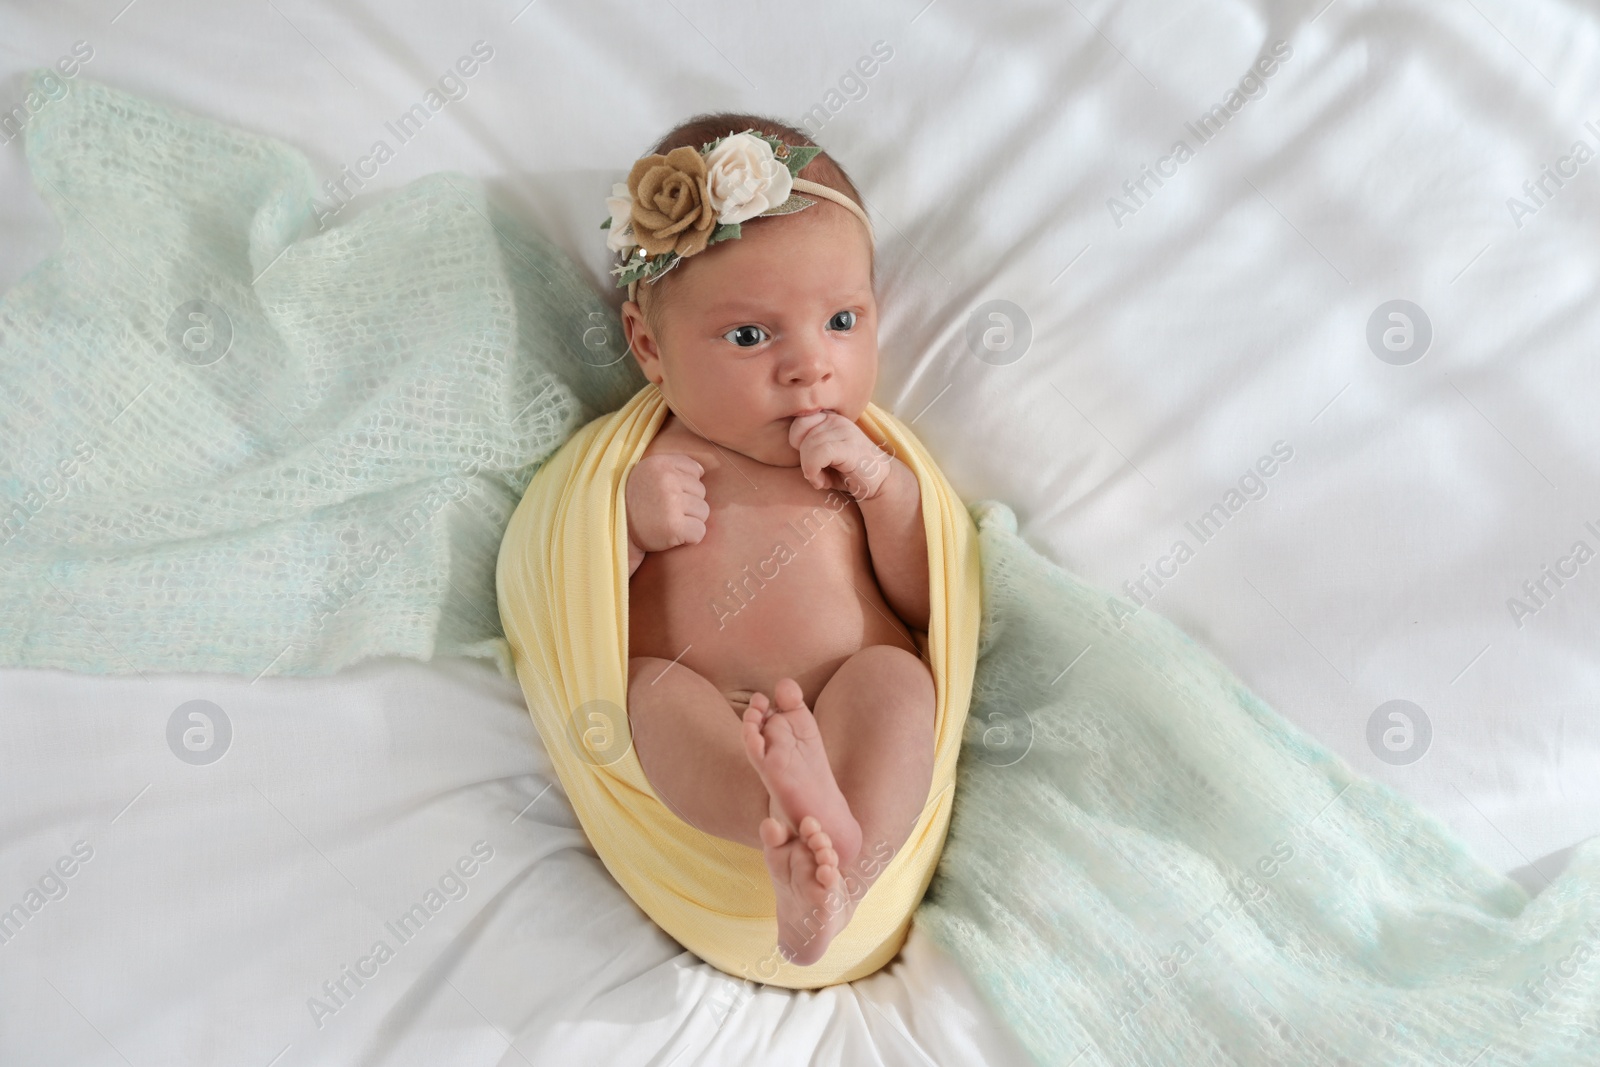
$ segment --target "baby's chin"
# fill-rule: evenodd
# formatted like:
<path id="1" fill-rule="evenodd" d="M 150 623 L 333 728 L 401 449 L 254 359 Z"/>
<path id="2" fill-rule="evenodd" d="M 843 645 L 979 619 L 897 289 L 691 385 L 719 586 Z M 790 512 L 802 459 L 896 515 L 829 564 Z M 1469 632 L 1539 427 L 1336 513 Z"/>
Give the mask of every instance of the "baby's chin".
<path id="1" fill-rule="evenodd" d="M 714 444 L 769 466 L 794 468 L 800 466 L 800 452 L 788 442 L 792 419 L 784 418 L 753 430 L 737 439 L 713 439 Z"/>
<path id="2" fill-rule="evenodd" d="M 789 419 L 780 420 L 781 432 L 773 431 L 755 434 L 740 442 L 725 445 L 758 462 L 775 467 L 797 467 L 801 464 L 799 451 L 787 442 Z"/>
<path id="3" fill-rule="evenodd" d="M 800 451 L 789 443 L 789 435 L 794 418 L 784 417 L 732 433 L 724 432 L 705 435 L 708 441 L 719 448 L 741 455 L 768 466 L 793 468 L 800 466 Z M 848 410 L 837 412 L 849 419 Z M 858 416 L 852 422 L 858 421 Z"/>

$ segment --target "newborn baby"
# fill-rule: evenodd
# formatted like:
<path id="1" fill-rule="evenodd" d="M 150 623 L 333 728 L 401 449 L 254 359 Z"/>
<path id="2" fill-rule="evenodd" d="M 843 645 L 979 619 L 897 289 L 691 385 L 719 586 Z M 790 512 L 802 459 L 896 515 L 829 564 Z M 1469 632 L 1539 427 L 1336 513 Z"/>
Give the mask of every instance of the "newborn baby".
<path id="1" fill-rule="evenodd" d="M 856 426 L 873 393 L 878 361 L 872 237 L 863 217 L 826 198 L 797 211 L 745 220 L 737 237 L 703 245 L 689 227 L 705 224 L 691 175 L 640 193 L 640 203 L 662 209 L 666 240 L 692 250 L 663 275 L 640 283 L 622 310 L 627 339 L 644 375 L 658 386 L 671 412 L 628 477 L 625 490 L 630 572 L 627 710 L 636 754 L 652 787 L 681 819 L 709 834 L 763 850 L 776 896 L 779 952 L 798 966 L 817 961 L 916 823 L 929 792 L 934 754 L 935 685 L 917 640 L 929 627 L 929 567 L 918 479 Z M 811 142 L 792 128 L 743 115 L 700 120 L 671 134 L 657 150 L 692 173 L 701 146 L 750 128 L 781 139 L 779 153 Z M 794 176 L 860 201 L 838 164 L 818 154 Z M 834 892 L 848 872 L 855 894 Z"/>

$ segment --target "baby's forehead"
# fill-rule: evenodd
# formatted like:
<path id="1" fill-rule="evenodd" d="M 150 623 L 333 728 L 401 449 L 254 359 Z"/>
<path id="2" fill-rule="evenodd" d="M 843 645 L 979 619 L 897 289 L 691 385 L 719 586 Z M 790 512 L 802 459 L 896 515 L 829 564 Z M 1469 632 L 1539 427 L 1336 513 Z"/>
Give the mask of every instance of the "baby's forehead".
<path id="1" fill-rule="evenodd" d="M 675 290 L 671 298 L 706 314 L 789 310 L 803 312 L 874 302 L 873 270 L 864 253 L 846 251 L 843 255 L 759 254 L 717 265 L 719 269 L 707 270 L 681 280 L 685 283 Z"/>
<path id="2" fill-rule="evenodd" d="M 743 269 L 752 264 L 828 262 L 847 268 L 856 264 L 873 262 L 875 250 L 870 236 L 860 222 L 845 210 L 823 200 L 810 207 L 789 215 L 746 222 L 740 239 L 724 243 L 725 259 L 740 261 L 733 269 Z"/>
<path id="3" fill-rule="evenodd" d="M 742 236 L 713 245 L 645 286 L 655 308 L 693 316 L 805 314 L 873 302 L 874 250 L 862 225 L 843 208 L 833 208 L 837 216 L 823 215 L 821 202 L 797 213 L 744 223 Z"/>
<path id="4" fill-rule="evenodd" d="M 713 292 L 682 300 L 683 306 L 697 314 L 715 318 L 780 314 L 791 312 L 798 314 L 831 314 L 840 309 L 874 303 L 874 295 L 870 286 L 851 286 L 847 285 L 811 293 L 799 293 L 789 288 L 768 289 L 759 287 L 750 287 L 740 290 Z"/>

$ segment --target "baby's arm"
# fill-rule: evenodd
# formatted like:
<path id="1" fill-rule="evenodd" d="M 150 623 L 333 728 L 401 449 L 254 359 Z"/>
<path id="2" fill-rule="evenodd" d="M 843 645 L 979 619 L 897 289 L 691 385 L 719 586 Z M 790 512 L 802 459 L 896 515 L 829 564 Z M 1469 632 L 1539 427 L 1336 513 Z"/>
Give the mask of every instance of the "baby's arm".
<path id="1" fill-rule="evenodd" d="M 888 603 L 912 629 L 927 633 L 930 615 L 929 572 L 926 537 L 918 480 L 908 466 L 898 459 L 886 457 L 891 469 L 875 496 L 857 500 L 867 528 L 869 550 L 880 587 Z"/>
<path id="2" fill-rule="evenodd" d="M 884 598 L 909 627 L 926 633 L 930 614 L 927 547 L 918 480 L 909 467 L 874 444 L 854 423 L 832 411 L 794 419 L 790 433 L 790 443 L 800 451 L 802 472 L 814 486 L 842 488 L 856 499 L 866 525 L 869 554 Z"/>
<path id="3" fill-rule="evenodd" d="M 704 469 L 697 461 L 684 454 L 660 453 L 641 460 L 630 473 L 625 490 L 625 506 L 629 544 L 629 573 L 630 579 L 648 553 L 662 551 L 684 544 L 697 544 L 704 538 L 709 513 L 702 477 Z"/>

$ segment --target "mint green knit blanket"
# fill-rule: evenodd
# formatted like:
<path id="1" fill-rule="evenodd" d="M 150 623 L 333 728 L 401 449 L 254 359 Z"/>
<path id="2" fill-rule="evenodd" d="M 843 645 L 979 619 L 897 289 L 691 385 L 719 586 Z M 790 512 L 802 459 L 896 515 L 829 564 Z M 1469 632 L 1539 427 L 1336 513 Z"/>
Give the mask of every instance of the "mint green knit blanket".
<path id="1" fill-rule="evenodd" d="M 33 89 L 48 100 L 26 126 L 26 153 L 37 191 L 62 228 L 62 246 L 4 296 L 0 320 L 0 663 L 107 673 L 198 670 L 247 674 L 325 674 L 368 657 L 466 654 L 510 661 L 493 602 L 499 539 L 535 468 L 584 422 L 619 406 L 644 383 L 621 341 L 615 314 L 556 249 L 488 202 L 479 184 L 460 174 L 435 173 L 322 227 L 325 197 L 306 158 L 286 145 L 163 107 L 83 79 L 38 78 Z"/>
<path id="2" fill-rule="evenodd" d="M 492 585 L 499 535 L 533 472 L 579 425 L 622 404 L 643 383 L 621 349 L 615 316 L 563 254 L 490 203 L 472 179 L 433 174 L 319 228 L 312 168 L 291 148 L 81 80 L 30 120 L 26 154 L 39 192 L 62 226 L 62 246 L 3 298 L 0 316 L 0 664 L 102 672 L 326 673 L 371 656 L 506 655 Z M 1561 878 L 1534 897 L 1469 854 L 1443 825 L 1387 787 L 1362 777 L 1255 697 L 1221 662 L 1151 610 L 1118 623 L 1107 596 L 1029 549 L 1003 504 L 975 503 L 984 569 L 980 655 L 948 844 L 916 921 L 953 956 L 1042 1066 L 1600 1065 L 1600 841 L 1576 850 Z"/>

